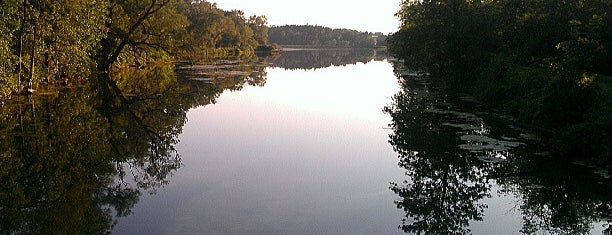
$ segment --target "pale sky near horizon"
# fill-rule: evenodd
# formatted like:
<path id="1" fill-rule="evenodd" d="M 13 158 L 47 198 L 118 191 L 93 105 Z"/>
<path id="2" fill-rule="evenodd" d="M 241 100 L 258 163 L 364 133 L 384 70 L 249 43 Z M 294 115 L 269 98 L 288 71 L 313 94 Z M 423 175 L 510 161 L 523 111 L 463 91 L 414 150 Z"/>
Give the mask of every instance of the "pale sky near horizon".
<path id="1" fill-rule="evenodd" d="M 208 0 L 217 4 L 218 7 L 225 10 L 231 10 L 236 9 L 244 11 L 246 16 L 257 15 L 265 15 L 268 20 L 270 26 L 278 26 L 290 24 L 297 25 L 315 25 L 324 26 L 332 28 L 344 28 L 362 31 L 389 33 L 397 31 L 399 26 L 399 21 L 394 15 L 399 9 L 400 0 L 379 0 L 375 1 L 355 0 Z"/>

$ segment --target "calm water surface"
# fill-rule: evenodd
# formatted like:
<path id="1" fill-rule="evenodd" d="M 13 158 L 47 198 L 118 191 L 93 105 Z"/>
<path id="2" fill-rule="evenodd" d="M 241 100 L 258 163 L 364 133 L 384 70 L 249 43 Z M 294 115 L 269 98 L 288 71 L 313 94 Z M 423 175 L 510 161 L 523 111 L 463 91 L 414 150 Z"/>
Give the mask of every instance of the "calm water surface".
<path id="1" fill-rule="evenodd" d="M 326 50 L 290 50 L 278 57 L 248 61 L 220 61 L 204 65 L 179 64 L 176 69 L 165 67 L 123 71 L 113 74 L 117 87 L 101 82 L 66 90 L 44 92 L 4 104 L 0 114 L 0 193 L 0 234 L 93 234 L 109 232 L 116 234 L 399 234 L 410 233 L 455 234 L 469 233 L 478 234 L 600 234 L 611 229 L 612 215 L 610 180 L 587 168 L 554 161 L 538 135 L 523 129 L 509 118 L 492 113 L 464 95 L 448 95 L 424 77 L 403 67 L 376 51 Z"/>
<path id="2" fill-rule="evenodd" d="M 281 68 L 267 68 L 267 81 L 264 87 L 249 86 L 239 91 L 222 93 L 216 104 L 189 110 L 187 120 L 177 148 L 184 164 L 171 179 L 171 183 L 152 196 L 144 196 L 134 209 L 133 215 L 120 220 L 114 232 L 120 234 L 147 233 L 188 233 L 250 234 L 339 233 L 343 234 L 364 233 L 399 233 L 397 226 L 402 214 L 394 205 L 395 194 L 388 189 L 390 181 L 401 179 L 403 171 L 398 168 L 396 154 L 387 142 L 390 132 L 387 128 L 390 118 L 382 112 L 382 108 L 391 102 L 391 97 L 400 89 L 391 64 L 385 61 L 374 61 L 367 63 L 310 70 L 288 70 Z"/>

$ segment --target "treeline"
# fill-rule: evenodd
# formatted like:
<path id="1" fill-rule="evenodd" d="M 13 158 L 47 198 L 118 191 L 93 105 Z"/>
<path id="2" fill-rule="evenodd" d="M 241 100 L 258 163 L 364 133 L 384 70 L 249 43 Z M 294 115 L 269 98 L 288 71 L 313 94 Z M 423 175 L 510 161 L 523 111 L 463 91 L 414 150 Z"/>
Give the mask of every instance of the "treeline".
<path id="1" fill-rule="evenodd" d="M 275 43 L 281 45 L 303 46 L 314 47 L 324 47 L 345 48 L 349 47 L 358 48 L 368 48 L 380 46 L 386 46 L 387 35 L 380 33 L 360 32 L 360 31 L 345 29 L 332 29 L 327 27 L 306 25 L 288 25 L 284 26 L 274 26 L 269 28 L 269 37 L 270 43 Z"/>
<path id="2" fill-rule="evenodd" d="M 117 0 L 113 1 L 97 0 L 6 0 L 0 2 L 0 98 L 26 90 L 30 90 L 43 83 L 68 83 L 91 76 L 93 72 L 102 71 L 108 72 L 114 66 L 131 66 L 142 67 L 148 63 L 162 61 L 166 62 L 180 59 L 199 60 L 223 56 L 252 54 L 256 47 L 267 43 L 268 26 L 266 18 L 262 16 L 245 17 L 242 11 L 228 11 L 217 8 L 216 4 L 200 0 Z"/>
<path id="3" fill-rule="evenodd" d="M 547 129 L 554 133 L 551 143 L 560 155 L 573 159 L 591 159 L 595 164 L 611 165 L 610 158 L 612 151 L 610 132 L 612 124 L 612 77 L 612 10 L 612 0 L 573 1 L 541 0 L 496 1 L 490 0 L 467 1 L 463 0 L 432 0 L 420 1 L 404 0 L 401 4 L 402 8 L 397 14 L 402 24 L 400 31 L 390 36 L 389 45 L 390 52 L 404 60 L 409 67 L 426 71 L 453 88 L 471 91 L 483 101 L 516 117 L 522 122 Z"/>

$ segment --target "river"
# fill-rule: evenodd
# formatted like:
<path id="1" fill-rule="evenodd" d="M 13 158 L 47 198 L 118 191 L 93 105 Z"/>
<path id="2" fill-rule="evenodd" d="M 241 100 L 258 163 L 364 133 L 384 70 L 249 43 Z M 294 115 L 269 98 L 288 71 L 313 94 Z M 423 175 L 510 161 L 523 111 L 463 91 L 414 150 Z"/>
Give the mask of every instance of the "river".
<path id="1" fill-rule="evenodd" d="M 125 98 L 106 95 L 113 90 L 96 84 L 58 91 L 51 91 L 14 101 L 2 107 L 0 176 L 6 183 L 0 190 L 0 231 L 11 233 L 97 233 L 109 231 L 115 234 L 386 234 L 427 233 L 440 234 L 595 233 L 610 232 L 612 207 L 609 181 L 575 165 L 555 162 L 538 135 L 520 127 L 509 118 L 488 111 L 468 96 L 447 94 L 423 76 L 410 71 L 381 53 L 371 50 L 290 50 L 277 57 L 247 61 L 222 61 L 201 65 L 181 63 L 174 68 L 164 68 L 119 72 L 114 77 Z"/>

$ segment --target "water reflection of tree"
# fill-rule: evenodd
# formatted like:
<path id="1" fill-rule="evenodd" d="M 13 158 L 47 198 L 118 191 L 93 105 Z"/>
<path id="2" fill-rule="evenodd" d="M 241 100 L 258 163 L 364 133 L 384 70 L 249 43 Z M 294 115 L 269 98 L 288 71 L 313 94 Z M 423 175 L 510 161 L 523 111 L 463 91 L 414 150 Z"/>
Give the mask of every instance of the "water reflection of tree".
<path id="1" fill-rule="evenodd" d="M 190 108 L 211 103 L 225 90 L 240 87 L 249 82 L 245 77 L 207 83 L 185 80 L 175 76 L 172 67 L 157 67 L 144 70 L 127 70 L 112 74 L 113 82 L 104 79 L 91 81 L 83 87 L 38 96 L 5 105 L 0 111 L 0 194 L 0 234 L 96 234 L 111 232 L 116 217 L 127 216 L 143 191 L 152 192 L 168 182 L 169 177 L 181 166 L 181 159 L 174 147 L 186 121 L 186 113 Z"/>
<path id="2" fill-rule="evenodd" d="M 410 84 L 410 90 L 405 83 L 404 90 L 395 96 L 393 104 L 385 108 L 385 112 L 392 117 L 390 141 L 399 156 L 399 166 L 406 169 L 406 175 L 410 178 L 401 185 L 394 183 L 390 188 L 402 198 L 396 202 L 398 207 L 403 209 L 406 214 L 406 218 L 400 227 L 406 232 L 441 234 L 469 233 L 468 225 L 471 220 L 481 220 L 483 211 L 486 205 L 478 203 L 480 199 L 488 197 L 490 187 L 485 178 L 485 166 L 475 158 L 468 156 L 466 152 L 458 151 L 457 147 L 460 141 L 454 132 L 442 124 L 446 121 L 445 116 L 429 111 L 441 108 L 445 99 L 430 92 L 428 87 L 419 87 L 414 84 Z"/>
<path id="3" fill-rule="evenodd" d="M 111 208 L 119 215 L 129 214 L 130 207 L 137 201 L 140 194 L 139 190 L 117 181 L 117 165 L 122 157 L 115 155 L 108 140 L 112 137 L 106 131 L 107 117 L 97 112 L 99 100 L 95 90 L 89 87 L 78 91 L 70 91 L 44 97 L 33 97 L 32 103 L 5 106 L 3 110 L 3 133 L 1 137 L 2 155 L 0 166 L 0 175 L 3 183 L 0 187 L 0 229 L 3 233 L 48 234 L 94 234 L 106 232 L 112 223 Z M 10 120 L 19 120 L 11 123 Z"/>
<path id="4" fill-rule="evenodd" d="M 398 207 L 404 210 L 406 217 L 400 227 L 406 232 L 419 233 L 445 234 L 468 233 L 470 221 L 482 219 L 485 206 L 478 201 L 489 196 L 491 187 L 488 182 L 494 182 L 501 188 L 499 193 L 513 196 L 517 198 L 516 210 L 523 215 L 523 227 L 516 230 L 528 234 L 544 232 L 558 234 L 585 234 L 591 232 L 595 223 L 600 223 L 608 233 L 612 232 L 612 209 L 610 189 L 610 181 L 595 178 L 581 170 L 575 165 L 557 162 L 553 159 L 533 154 L 543 150 L 537 150 L 538 146 L 515 145 L 507 150 L 499 152 L 491 151 L 476 152 L 472 150 L 488 146 L 466 146 L 465 140 L 473 141 L 472 138 L 461 138 L 479 133 L 485 133 L 493 139 L 501 136 L 518 138 L 522 132 L 507 130 L 512 128 L 500 126 L 465 133 L 454 120 L 458 116 L 470 117 L 457 112 L 456 101 L 448 100 L 424 81 L 400 79 L 403 90 L 394 96 L 393 103 L 384 110 L 392 119 L 390 126 L 393 132 L 390 136 L 390 142 L 399 156 L 399 166 L 406 169 L 407 180 L 402 184 L 392 184 L 391 188 L 400 198 L 396 203 Z M 491 162 L 491 156 L 503 156 L 504 158 Z"/>
<path id="5" fill-rule="evenodd" d="M 612 199 L 610 183 L 588 176 L 588 172 L 582 172 L 574 166 L 566 164 L 558 164 L 533 160 L 527 164 L 512 161 L 508 162 L 520 167 L 522 172 L 528 172 L 528 175 L 505 177 L 496 180 L 502 187 L 501 193 L 513 195 L 521 199 L 517 208 L 522 213 L 523 221 L 522 233 L 532 234 L 544 231 L 555 234 L 587 234 L 591 232 L 594 223 L 601 223 L 609 235 L 612 231 Z"/>
<path id="6" fill-rule="evenodd" d="M 366 63 L 375 60 L 383 60 L 388 57 L 386 51 L 370 49 L 313 49 L 305 50 L 284 50 L 279 56 L 268 59 L 272 67 L 278 67 L 291 70 L 304 69 L 303 70 L 324 68 L 334 66 L 341 66 L 359 63 Z"/>

